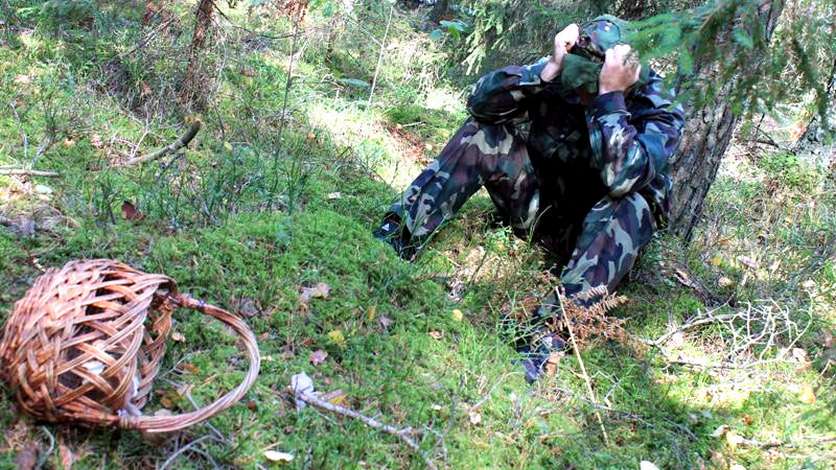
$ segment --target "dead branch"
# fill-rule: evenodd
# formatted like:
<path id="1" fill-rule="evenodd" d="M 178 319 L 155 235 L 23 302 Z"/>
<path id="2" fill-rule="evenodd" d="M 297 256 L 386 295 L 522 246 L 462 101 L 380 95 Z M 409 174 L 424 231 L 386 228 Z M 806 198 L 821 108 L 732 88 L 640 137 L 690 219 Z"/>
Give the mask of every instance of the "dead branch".
<path id="1" fill-rule="evenodd" d="M 60 176 L 59 173 L 53 171 L 33 170 L 18 168 L 0 168 L 0 175 L 7 176 L 31 176 L 52 177 L 56 177 Z"/>
<path id="2" fill-rule="evenodd" d="M 580 355 L 578 345 L 573 332 L 572 323 L 572 319 L 567 316 L 567 312 L 564 306 L 563 297 L 560 286 L 555 289 L 562 315 L 565 320 L 565 324 L 570 336 L 573 351 L 578 361 L 586 384 L 590 399 L 593 403 L 597 403 L 596 397 L 591 385 L 591 381 L 587 372 L 583 361 Z M 605 445 L 609 446 L 609 440 L 603 420 L 599 411 L 595 407 L 594 413 L 599 424 Z"/>
<path id="3" fill-rule="evenodd" d="M 411 427 L 403 428 L 397 428 L 393 426 L 385 424 L 351 409 L 321 399 L 314 394 L 312 381 L 306 374 L 302 373 L 294 376 L 292 380 L 292 385 L 290 389 L 297 401 L 297 407 L 299 407 L 299 401 L 309 404 L 323 410 L 329 411 L 343 416 L 359 420 L 368 426 L 392 435 L 398 438 L 419 455 L 423 460 L 428 469 L 436 470 L 437 466 L 427 457 L 421 452 L 419 444 L 411 437 L 416 432 Z"/>
<path id="4" fill-rule="evenodd" d="M 380 48 L 377 62 L 372 83 L 371 86 L 367 105 L 369 108 L 372 104 L 374 93 L 376 86 L 386 47 L 386 41 L 387 41 L 391 23 L 393 14 L 395 9 L 395 4 L 393 3 L 390 8 L 383 39 Z"/>
<path id="5" fill-rule="evenodd" d="M 192 122 L 189 128 L 174 142 L 152 153 L 130 159 L 120 166 L 132 166 L 143 163 L 156 160 L 165 156 L 171 154 L 188 145 L 196 135 L 202 126 L 202 121 L 198 118 L 191 118 Z"/>
<path id="6" fill-rule="evenodd" d="M 797 322 L 790 318 L 789 311 L 771 299 L 757 301 L 753 304 L 747 302 L 745 308 L 733 313 L 720 315 L 712 315 L 717 309 L 709 310 L 704 314 L 699 313 L 685 321 L 682 325 L 667 332 L 655 340 L 639 339 L 644 343 L 659 350 L 666 362 L 670 364 L 703 369 L 748 369 L 767 364 L 781 362 L 783 358 L 764 359 L 765 355 L 778 344 L 786 345 L 784 350 L 790 350 L 808 330 L 813 320 L 813 316 L 810 312 L 806 324 L 802 329 Z M 725 360 L 718 363 L 710 363 L 706 361 L 699 361 L 678 357 L 663 346 L 674 335 L 708 324 L 716 324 L 721 327 L 720 334 L 724 342 L 729 344 Z M 760 349 L 758 354 L 753 353 L 756 349 Z M 749 360 L 739 360 L 748 356 Z"/>

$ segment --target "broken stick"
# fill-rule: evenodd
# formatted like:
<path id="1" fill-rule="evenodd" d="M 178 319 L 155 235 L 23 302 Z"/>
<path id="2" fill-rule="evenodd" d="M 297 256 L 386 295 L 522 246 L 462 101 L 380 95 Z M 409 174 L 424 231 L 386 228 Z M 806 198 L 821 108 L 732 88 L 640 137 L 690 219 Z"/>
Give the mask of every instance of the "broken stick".
<path id="1" fill-rule="evenodd" d="M 0 175 L 7 176 L 30 176 L 53 177 L 58 177 L 59 173 L 51 171 L 35 170 L 31 170 L 19 168 L 0 168 Z"/>
<path id="2" fill-rule="evenodd" d="M 294 393 L 294 397 L 297 401 L 297 409 L 303 407 L 306 403 L 321 409 L 359 420 L 368 426 L 395 436 L 402 441 L 423 459 L 427 468 L 434 470 L 438 469 L 435 464 L 421 452 L 419 444 L 411 437 L 414 433 L 413 428 L 397 428 L 378 421 L 351 409 L 329 402 L 318 397 L 314 394 L 313 383 L 309 376 L 303 372 L 292 377 L 290 390 Z"/>
<path id="3" fill-rule="evenodd" d="M 191 124 L 189 128 L 174 142 L 158 150 L 146 155 L 142 155 L 128 160 L 121 166 L 131 166 L 147 162 L 156 160 L 165 156 L 171 154 L 188 145 L 196 135 L 202 126 L 202 121 L 198 118 L 187 118 L 187 122 Z"/>

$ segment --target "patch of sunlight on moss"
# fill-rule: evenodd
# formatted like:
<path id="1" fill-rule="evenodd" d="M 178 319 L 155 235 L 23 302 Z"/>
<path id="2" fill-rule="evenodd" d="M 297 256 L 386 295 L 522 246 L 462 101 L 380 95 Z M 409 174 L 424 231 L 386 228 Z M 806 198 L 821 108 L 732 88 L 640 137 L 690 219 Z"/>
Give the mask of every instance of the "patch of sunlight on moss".
<path id="1" fill-rule="evenodd" d="M 328 133 L 332 141 L 341 146 L 351 147 L 357 158 L 376 171 L 382 179 L 396 188 L 403 188 L 421 171 L 421 164 L 404 158 L 406 151 L 405 144 L 397 139 L 382 125 L 382 121 L 374 114 L 351 107 L 337 109 L 321 102 L 308 108 L 308 120 L 314 126 Z"/>
<path id="2" fill-rule="evenodd" d="M 452 112 L 464 112 L 464 106 L 462 98 L 452 90 L 448 88 L 436 87 L 427 91 L 427 93 L 424 105 L 427 109 L 436 110 L 444 110 Z"/>

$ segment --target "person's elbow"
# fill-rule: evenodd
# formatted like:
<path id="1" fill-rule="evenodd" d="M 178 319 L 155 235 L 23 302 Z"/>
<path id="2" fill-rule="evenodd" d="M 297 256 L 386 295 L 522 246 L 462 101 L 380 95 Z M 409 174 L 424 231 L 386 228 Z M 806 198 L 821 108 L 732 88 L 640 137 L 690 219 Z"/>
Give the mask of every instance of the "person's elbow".
<path id="1" fill-rule="evenodd" d="M 621 177 L 610 181 L 604 181 L 607 188 L 608 194 L 611 198 L 620 198 L 638 189 L 636 184 L 640 181 L 638 177 L 632 178 L 625 178 Z"/>

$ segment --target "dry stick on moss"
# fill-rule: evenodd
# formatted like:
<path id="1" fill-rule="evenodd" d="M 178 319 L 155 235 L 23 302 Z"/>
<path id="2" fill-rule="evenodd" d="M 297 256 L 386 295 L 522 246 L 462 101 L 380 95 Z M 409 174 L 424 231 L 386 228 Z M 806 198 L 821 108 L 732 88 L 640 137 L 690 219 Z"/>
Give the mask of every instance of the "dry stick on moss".
<path id="1" fill-rule="evenodd" d="M 188 145 L 196 135 L 202 126 L 202 122 L 199 118 L 194 118 L 189 128 L 174 142 L 152 153 L 133 158 L 125 162 L 122 166 L 131 166 L 147 162 L 156 160 L 165 156 L 171 154 Z"/>
<path id="2" fill-rule="evenodd" d="M 597 403 L 597 399 L 591 385 L 591 381 L 587 372 L 583 361 L 579 353 L 578 345 L 575 338 L 571 324 L 572 320 L 568 315 L 563 302 L 563 294 L 558 286 L 555 290 L 563 317 L 569 333 L 572 344 L 572 348 L 580 366 L 587 388 L 590 398 L 593 403 Z M 596 407 L 593 407 L 593 410 L 600 427 L 605 445 L 608 446 L 610 445 L 608 436 L 600 413 Z"/>
<path id="3" fill-rule="evenodd" d="M 410 436 L 414 431 L 411 427 L 403 428 L 398 428 L 380 422 L 353 410 L 321 399 L 310 393 L 306 393 L 298 390 L 295 395 L 296 398 L 318 408 L 336 413 L 348 417 L 359 420 L 371 427 L 395 436 L 402 441 L 422 458 L 428 468 L 436 470 L 437 466 L 427 457 L 421 452 L 419 444 Z"/>
<path id="4" fill-rule="evenodd" d="M 58 172 L 51 171 L 33 170 L 17 168 L 0 168 L 0 175 L 7 176 L 31 176 L 52 177 L 56 177 L 60 176 Z"/>
<path id="5" fill-rule="evenodd" d="M 367 106 L 371 107 L 376 86 L 386 47 L 386 44 L 391 23 L 392 18 L 395 8 L 394 2 L 390 7 L 390 11 L 388 17 L 383 39 L 379 47 L 380 49 L 377 63 L 370 90 Z"/>

